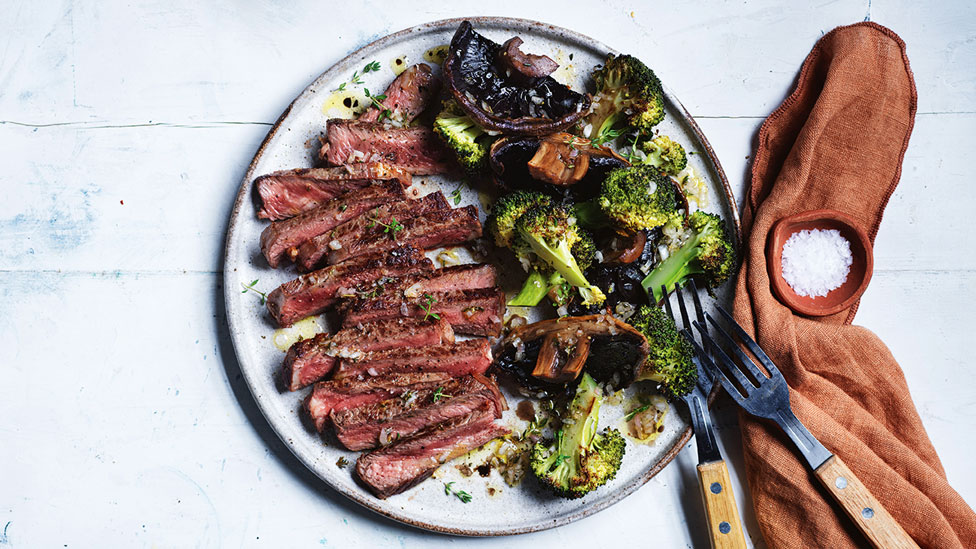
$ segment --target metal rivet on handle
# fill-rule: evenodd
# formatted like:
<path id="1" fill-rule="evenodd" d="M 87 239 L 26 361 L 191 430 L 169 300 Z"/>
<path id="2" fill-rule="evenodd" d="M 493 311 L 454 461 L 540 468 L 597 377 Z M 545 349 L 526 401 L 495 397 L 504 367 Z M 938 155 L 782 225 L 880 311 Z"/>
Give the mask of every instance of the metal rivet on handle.
<path id="1" fill-rule="evenodd" d="M 722 488 L 721 484 L 717 482 L 713 482 L 710 486 L 710 490 L 713 494 L 717 494 L 721 493 L 722 489 Z"/>
<path id="2" fill-rule="evenodd" d="M 731 531 L 731 527 L 729 523 L 724 521 L 719 524 L 719 531 L 723 534 L 727 534 Z"/>
<path id="3" fill-rule="evenodd" d="M 874 512 L 872 508 L 868 507 L 867 507 L 863 509 L 861 513 L 863 518 L 867 519 L 871 519 L 874 515 Z"/>
<path id="4" fill-rule="evenodd" d="M 839 489 L 841 489 L 841 490 L 846 488 L 848 484 L 848 482 L 846 478 L 842 476 L 836 478 L 835 482 L 835 486 Z"/>

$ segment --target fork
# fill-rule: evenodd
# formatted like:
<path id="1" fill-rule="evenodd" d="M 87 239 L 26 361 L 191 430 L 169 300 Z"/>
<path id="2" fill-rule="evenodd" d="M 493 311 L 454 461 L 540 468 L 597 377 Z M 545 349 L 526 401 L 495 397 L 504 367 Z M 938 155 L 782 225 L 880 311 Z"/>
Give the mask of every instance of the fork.
<path id="1" fill-rule="evenodd" d="M 830 453 L 807 429 L 794 414 L 790 406 L 788 385 L 780 371 L 754 340 L 741 328 L 724 308 L 715 306 L 739 340 L 769 374 L 765 375 L 734 339 L 709 313 L 704 315 L 715 330 L 716 336 L 731 349 L 738 361 L 734 360 L 709 334 L 705 320 L 700 318 L 693 323 L 712 354 L 706 353 L 686 327 L 680 332 L 691 342 L 705 367 L 722 385 L 730 396 L 751 415 L 774 421 L 785 431 L 818 479 L 876 548 L 918 548 L 913 540 L 838 456 Z M 711 356 L 724 366 L 724 370 L 719 368 Z"/>
<path id="2" fill-rule="evenodd" d="M 744 536 L 727 466 L 716 443 L 708 408 L 707 397 L 714 385 L 714 381 L 704 368 L 696 355 L 693 360 L 698 373 L 698 380 L 694 388 L 682 398 L 688 406 L 696 439 L 699 461 L 697 468 L 701 492 L 709 527 L 711 545 L 712 549 L 723 549 L 746 548 Z M 683 326 L 687 327 L 691 325 L 680 288 L 675 289 Z M 692 295 L 697 317 L 704 321 L 702 306 L 692 280 Z M 677 323 L 670 301 L 665 297 L 663 301 L 667 314 Z M 667 297 L 668 291 L 662 287 L 662 295 Z"/>

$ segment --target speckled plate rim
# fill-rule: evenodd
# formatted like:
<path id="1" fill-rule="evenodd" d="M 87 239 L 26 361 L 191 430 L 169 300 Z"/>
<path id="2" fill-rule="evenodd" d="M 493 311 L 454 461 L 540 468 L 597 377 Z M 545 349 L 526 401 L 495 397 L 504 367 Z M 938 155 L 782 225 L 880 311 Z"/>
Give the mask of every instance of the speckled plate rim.
<path id="1" fill-rule="evenodd" d="M 227 264 L 231 246 L 237 237 L 237 220 L 241 208 L 250 203 L 250 187 L 256 165 L 290 113 L 296 102 L 317 85 L 347 71 L 347 66 L 380 49 L 411 35 L 456 26 L 466 20 L 475 24 L 529 28 L 541 27 L 605 52 L 620 53 L 601 42 L 572 30 L 528 19 L 500 17 L 461 17 L 430 22 L 414 26 L 383 37 L 352 52 L 317 77 L 286 107 L 260 145 L 249 165 L 238 192 L 231 212 L 224 248 L 224 296 L 227 322 L 237 361 L 247 360 L 239 350 L 244 348 L 237 338 L 242 337 L 242 329 L 237 323 L 233 298 L 237 292 L 233 271 Z M 415 520 L 384 508 L 372 496 L 332 484 L 322 477 L 323 482 L 350 499 L 383 516 L 415 527 L 441 533 L 465 536 L 502 536 L 541 531 L 573 522 L 603 510 L 627 497 L 645 484 L 671 462 L 691 439 L 693 431 L 689 425 L 666 453 L 645 474 L 598 503 L 582 507 L 579 512 L 525 527 L 506 529 L 476 530 L 443 526 Z M 727 177 L 711 145 L 693 118 L 669 89 L 665 86 L 665 98 L 695 135 L 707 155 L 714 175 L 719 178 L 730 215 L 738 249 L 741 249 L 742 235 L 738 208 Z M 266 378 L 256 379 L 249 374 L 250 368 L 242 368 L 245 380 L 264 418 L 293 454 L 314 473 L 316 468 L 291 444 L 270 419 L 271 411 L 268 405 L 253 392 L 254 383 L 267 383 Z M 709 403 L 713 403 L 718 391 L 717 384 L 709 395 Z"/>

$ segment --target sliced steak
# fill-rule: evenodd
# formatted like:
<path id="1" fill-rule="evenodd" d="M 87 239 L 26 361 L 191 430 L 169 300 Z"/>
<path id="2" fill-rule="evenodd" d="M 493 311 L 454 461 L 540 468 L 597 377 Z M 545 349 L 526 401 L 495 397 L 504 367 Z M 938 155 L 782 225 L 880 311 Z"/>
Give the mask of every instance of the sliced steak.
<path id="1" fill-rule="evenodd" d="M 491 402 L 497 418 L 501 416 L 501 409 L 497 407 L 493 393 L 470 375 L 440 386 L 406 394 L 400 397 L 341 411 L 333 411 L 331 418 L 338 439 L 348 450 L 361 450 L 385 446 L 397 440 L 414 434 L 424 429 L 455 417 L 464 416 L 482 408 L 485 402 Z"/>
<path id="2" fill-rule="evenodd" d="M 486 339 L 479 338 L 453 343 L 407 348 L 394 348 L 368 353 L 364 357 L 355 359 L 342 359 L 334 375 L 336 379 L 376 376 L 397 373 L 447 372 L 454 376 L 461 376 L 471 374 L 485 374 L 492 361 L 490 342 Z"/>
<path id="3" fill-rule="evenodd" d="M 395 125 L 404 126 L 410 123 L 428 107 L 436 96 L 440 86 L 439 80 L 434 77 L 430 66 L 420 63 L 409 67 L 397 76 L 384 93 L 385 98 L 382 102 L 383 107 L 390 112 L 388 117 Z M 377 122 L 382 112 L 373 105 L 357 119 L 361 122 Z"/>
<path id="4" fill-rule="evenodd" d="M 409 173 L 400 168 L 380 162 L 374 162 L 327 168 L 299 169 L 278 171 L 258 177 L 253 181 L 263 206 L 258 213 L 259 218 L 277 220 L 289 218 L 311 209 L 348 191 L 364 187 L 372 183 L 389 180 L 396 180 L 405 188 L 410 186 L 412 181 Z"/>
<path id="5" fill-rule="evenodd" d="M 489 288 L 430 293 L 413 298 L 401 298 L 395 295 L 383 296 L 373 299 L 352 301 L 340 305 L 340 314 L 343 318 L 343 327 L 354 326 L 360 323 L 400 317 L 411 317 L 416 318 L 431 317 L 433 313 L 450 324 L 456 332 L 462 334 L 496 336 L 500 335 L 505 308 L 504 301 L 504 293 L 497 287 Z"/>
<path id="6" fill-rule="evenodd" d="M 442 192 L 438 191 L 415 200 L 407 200 L 385 204 L 373 209 L 368 214 L 349 221 L 324 234 L 311 239 L 299 246 L 296 263 L 300 269 L 310 270 L 316 267 L 325 255 L 335 247 L 341 248 L 349 244 L 369 230 L 371 224 L 381 223 L 388 224 L 394 219 L 400 222 L 438 210 L 447 210 L 451 208 Z"/>
<path id="7" fill-rule="evenodd" d="M 439 386 L 443 386 L 452 379 L 449 374 L 441 372 L 426 372 L 422 373 L 394 374 L 374 377 L 363 380 L 357 378 L 323 381 L 316 383 L 313 390 L 305 400 L 304 408 L 320 433 L 330 423 L 330 413 L 367 405 L 400 396 L 411 391 L 417 392 L 427 389 L 435 390 Z"/>
<path id="8" fill-rule="evenodd" d="M 282 381 L 289 390 L 298 390 L 327 376 L 336 366 L 340 358 L 364 357 L 366 353 L 402 346 L 407 347 L 443 344 L 454 342 L 454 333 L 447 321 L 415 319 L 393 319 L 364 324 L 341 330 L 334 335 L 318 334 L 313 338 L 297 342 L 290 347 L 283 362 Z"/>
<path id="9" fill-rule="evenodd" d="M 371 287 L 362 287 L 365 292 L 374 288 L 383 294 L 392 294 L 410 298 L 421 296 L 425 293 L 431 293 L 470 289 L 489 288 L 497 285 L 497 273 L 495 267 L 489 264 L 462 264 L 464 265 L 449 266 L 430 271 L 420 272 L 393 279 L 380 279 Z"/>
<path id="10" fill-rule="evenodd" d="M 385 203 L 404 199 L 405 195 L 402 187 L 396 182 L 386 182 L 349 192 L 292 218 L 274 222 L 263 231 L 260 239 L 262 251 L 271 267 L 276 268 L 286 251 L 299 245 L 311 238 L 327 232 L 341 224 L 360 216 L 372 208 Z"/>
<path id="11" fill-rule="evenodd" d="M 429 126 L 417 126 L 401 128 L 389 127 L 383 123 L 338 119 L 330 119 L 327 124 L 326 140 L 319 152 L 319 159 L 327 165 L 332 166 L 379 161 L 395 165 L 414 175 L 427 175 L 448 173 L 452 166 L 451 156 Z"/>
<path id="12" fill-rule="evenodd" d="M 453 418 L 465 416 L 484 407 L 485 402 L 492 402 L 491 394 L 487 391 L 456 394 L 448 398 L 441 398 L 435 402 L 431 402 L 431 396 L 437 391 L 427 391 L 421 406 L 411 406 L 397 413 L 397 403 L 404 399 L 395 399 L 364 407 L 332 414 L 332 423 L 335 427 L 339 442 L 349 450 L 364 450 L 384 446 L 429 427 Z M 449 394 L 445 387 L 444 394 Z"/>
<path id="13" fill-rule="evenodd" d="M 405 246 L 391 251 L 360 256 L 338 264 L 305 274 L 278 287 L 267 296 L 266 306 L 279 325 L 284 327 L 310 315 L 319 314 L 334 303 L 341 295 L 340 291 L 344 292 L 389 277 L 398 277 L 433 270 L 433 263 L 424 256 L 423 252 L 413 247 Z"/>
<path id="14" fill-rule="evenodd" d="M 395 234 L 395 238 L 385 231 L 386 227 L 377 225 L 360 232 L 361 236 L 352 235 L 348 242 L 337 249 L 329 249 L 326 255 L 327 264 L 334 264 L 362 254 L 390 250 L 400 245 L 410 245 L 423 249 L 428 249 L 459 244 L 480 237 L 482 233 L 482 227 L 476 206 L 468 206 L 463 208 L 435 211 L 405 220 L 401 223 L 402 229 Z"/>
<path id="15" fill-rule="evenodd" d="M 362 455 L 357 459 L 356 470 L 357 476 L 378 498 L 385 498 L 404 491 L 429 477 L 440 465 L 479 447 L 496 438 L 509 433 L 508 429 L 494 423 L 493 405 L 485 403 L 483 407 L 466 416 L 453 418 L 440 424 L 427 428 L 411 437 L 403 439 L 383 448 Z"/>

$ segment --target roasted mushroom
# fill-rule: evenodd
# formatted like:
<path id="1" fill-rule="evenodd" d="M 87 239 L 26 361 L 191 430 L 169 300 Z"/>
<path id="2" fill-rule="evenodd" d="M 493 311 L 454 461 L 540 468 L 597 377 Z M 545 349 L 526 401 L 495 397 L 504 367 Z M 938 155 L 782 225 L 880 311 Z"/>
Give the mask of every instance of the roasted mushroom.
<path id="1" fill-rule="evenodd" d="M 498 60 L 500 68 L 504 70 L 507 76 L 519 76 L 518 81 L 531 85 L 537 83 L 538 79 L 548 76 L 560 66 L 548 56 L 527 54 L 523 53 L 519 48 L 523 42 L 520 37 L 513 37 L 504 43 L 498 53 Z"/>
<path id="2" fill-rule="evenodd" d="M 590 110 L 590 96 L 575 92 L 548 76 L 527 79 L 524 73 L 503 68 L 498 61 L 502 46 L 475 32 L 470 22 L 466 21 L 460 25 L 453 38 L 443 68 L 444 77 L 454 98 L 477 123 L 487 130 L 510 134 L 543 135 L 562 130 L 577 122 Z"/>
<path id="3" fill-rule="evenodd" d="M 571 184 L 570 190 L 576 200 L 587 200 L 597 193 L 603 180 L 610 171 L 630 165 L 627 161 L 606 147 L 592 147 L 588 141 L 565 133 L 558 133 L 544 137 L 522 136 L 505 137 L 495 142 L 489 152 L 489 163 L 497 184 L 503 188 L 539 190 L 554 194 L 561 195 L 563 189 L 552 187 L 554 183 L 561 186 Z M 541 166 L 548 164 L 539 153 L 544 142 L 563 148 L 554 150 L 552 154 L 561 155 L 565 158 L 578 158 L 578 153 L 585 152 L 586 160 L 586 171 L 577 179 L 543 180 L 542 171 L 537 171 L 535 178 L 529 163 L 534 161 Z M 571 174 L 583 164 L 561 162 L 563 168 Z M 571 156 L 575 148 L 577 155 Z"/>
<path id="4" fill-rule="evenodd" d="M 495 366 L 514 377 L 524 388 L 552 395 L 562 393 L 566 385 L 575 381 L 584 369 L 597 379 L 619 383 L 621 378 L 614 379 L 614 372 L 632 372 L 644 362 L 649 352 L 647 341 L 642 334 L 629 325 L 609 315 L 596 314 L 579 317 L 563 317 L 521 326 L 511 331 L 502 344 L 502 349 L 495 361 Z"/>

